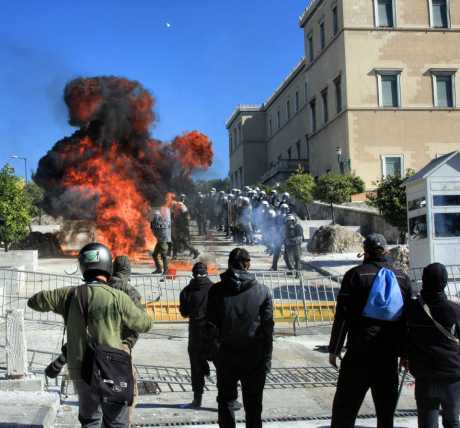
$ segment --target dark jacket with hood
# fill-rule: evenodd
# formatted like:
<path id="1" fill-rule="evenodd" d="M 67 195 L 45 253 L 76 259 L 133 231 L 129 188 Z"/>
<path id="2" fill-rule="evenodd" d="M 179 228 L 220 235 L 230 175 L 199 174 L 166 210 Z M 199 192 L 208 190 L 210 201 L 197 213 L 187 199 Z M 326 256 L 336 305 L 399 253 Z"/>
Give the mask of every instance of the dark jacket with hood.
<path id="1" fill-rule="evenodd" d="M 208 323 L 215 329 L 222 355 L 240 355 L 246 360 L 251 358 L 264 360 L 269 369 L 272 353 L 274 324 L 273 317 L 273 306 L 272 299 L 269 289 L 255 279 L 254 275 L 246 271 L 231 268 L 221 275 L 221 281 L 211 288 L 208 299 Z"/>
<path id="2" fill-rule="evenodd" d="M 422 308 L 422 301 L 427 304 L 434 319 L 453 335 L 460 338 L 460 304 L 449 301 L 444 291 L 447 284 L 447 273 L 442 265 L 434 264 L 425 268 L 423 276 L 423 288 L 421 294 L 422 300 L 416 298 L 410 302 L 408 313 L 408 331 L 409 335 L 408 346 L 409 365 L 412 375 L 417 379 L 456 381 L 460 380 L 460 345 L 449 339 L 436 327 L 433 321 Z"/>
<path id="3" fill-rule="evenodd" d="M 207 314 L 208 292 L 213 284 L 208 276 L 206 276 L 193 278 L 190 282 L 180 293 L 180 312 L 182 316 L 189 319 L 189 345 L 195 345 L 200 346 L 203 340 L 203 337 L 205 333 Z"/>
<path id="4" fill-rule="evenodd" d="M 336 355 L 340 355 L 346 338 L 348 338 L 347 346 L 349 354 L 357 358 L 362 358 L 365 362 L 371 358 L 377 358 L 400 355 L 402 353 L 405 334 L 405 324 L 404 317 L 398 322 L 383 321 L 364 317 L 362 314 L 369 297 L 373 282 L 379 270 L 383 267 L 393 270 L 400 287 L 405 307 L 411 296 L 411 285 L 409 277 L 403 271 L 394 269 L 390 261 L 384 257 L 375 257 L 352 269 L 346 273 L 343 279 L 340 291 L 337 297 L 337 307 L 329 347 L 329 352 Z"/>
<path id="5" fill-rule="evenodd" d="M 108 285 L 125 293 L 129 296 L 135 305 L 141 309 L 145 309 L 142 303 L 142 299 L 140 293 L 129 283 L 131 272 L 131 266 L 128 257 L 124 256 L 117 256 L 114 262 L 114 271 Z M 131 348 L 133 348 L 139 338 L 139 334 L 132 330 L 126 327 L 123 327 L 122 332 L 122 337 L 123 343 L 127 345 Z"/>

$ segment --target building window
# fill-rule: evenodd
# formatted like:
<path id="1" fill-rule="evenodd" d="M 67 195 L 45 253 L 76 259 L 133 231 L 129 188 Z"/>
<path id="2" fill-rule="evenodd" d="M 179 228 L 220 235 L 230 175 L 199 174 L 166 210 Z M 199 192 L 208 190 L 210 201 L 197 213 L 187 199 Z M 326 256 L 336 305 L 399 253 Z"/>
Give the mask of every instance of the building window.
<path id="1" fill-rule="evenodd" d="M 378 82 L 379 102 L 379 106 L 385 108 L 395 108 L 400 107 L 401 102 L 400 89 L 400 71 L 381 71 L 377 73 Z"/>
<path id="2" fill-rule="evenodd" d="M 290 100 L 288 100 L 286 104 L 287 120 L 290 120 L 291 116 L 291 109 Z"/>
<path id="3" fill-rule="evenodd" d="M 316 100 L 314 99 L 310 102 L 311 117 L 312 127 L 311 125 L 312 132 L 316 132 Z"/>
<path id="4" fill-rule="evenodd" d="M 332 18 L 333 34 L 334 36 L 337 35 L 338 31 L 338 12 L 337 5 L 335 5 L 332 10 Z"/>
<path id="5" fill-rule="evenodd" d="M 229 145 L 230 153 L 232 153 L 234 148 L 233 146 L 233 142 L 232 135 L 230 132 L 229 139 Z"/>
<path id="6" fill-rule="evenodd" d="M 451 108 L 455 107 L 454 86 L 454 82 L 455 74 L 448 72 L 439 72 L 432 74 L 433 78 L 434 98 L 434 106 L 441 108 Z"/>
<path id="7" fill-rule="evenodd" d="M 297 113 L 299 111 L 300 107 L 299 93 L 300 92 L 296 91 L 295 96 L 295 112 Z"/>
<path id="8" fill-rule="evenodd" d="M 240 167 L 239 169 L 240 183 L 240 187 L 243 187 L 244 186 L 243 171 L 243 167 Z"/>
<path id="9" fill-rule="evenodd" d="M 336 104 L 336 112 L 337 114 L 341 112 L 342 110 L 342 91 L 341 80 L 341 76 L 338 76 L 334 81 L 335 88 Z"/>
<path id="10" fill-rule="evenodd" d="M 305 81 L 304 86 L 305 104 L 307 104 L 308 100 L 308 83 L 309 82 Z"/>
<path id="11" fill-rule="evenodd" d="M 404 168 L 403 161 L 403 155 L 383 155 L 382 158 L 382 176 L 384 177 L 391 176 L 402 177 L 403 172 Z"/>
<path id="12" fill-rule="evenodd" d="M 288 156 L 288 159 L 291 160 L 292 158 L 292 148 L 289 148 L 287 152 Z"/>
<path id="13" fill-rule="evenodd" d="M 430 23 L 431 27 L 436 28 L 447 28 L 450 26 L 449 19 L 449 0 L 430 0 Z"/>
<path id="14" fill-rule="evenodd" d="M 313 35 L 311 32 L 308 36 L 308 45 L 309 59 L 311 63 L 314 59 L 314 50 Z"/>
<path id="15" fill-rule="evenodd" d="M 326 87 L 321 93 L 322 102 L 323 108 L 323 123 L 325 124 L 327 123 L 329 119 L 328 100 L 328 91 Z"/>
<path id="16" fill-rule="evenodd" d="M 271 117 L 269 120 L 269 131 L 270 135 L 273 135 L 273 125 Z"/>
<path id="17" fill-rule="evenodd" d="M 460 213 L 452 213 L 434 213 L 434 221 L 435 237 L 447 238 L 454 237 L 460 237 Z"/>
<path id="18" fill-rule="evenodd" d="M 233 131 L 234 135 L 234 139 L 233 137 L 234 143 L 234 144 L 235 149 L 238 145 L 239 144 L 237 131 L 236 128 Z"/>
<path id="19" fill-rule="evenodd" d="M 240 123 L 238 126 L 238 136 L 239 142 L 241 145 L 242 141 L 242 126 Z"/>
<path id="20" fill-rule="evenodd" d="M 325 29 L 325 25 L 324 20 L 320 22 L 320 43 L 321 49 L 322 51 L 325 47 L 326 41 Z"/>
<path id="21" fill-rule="evenodd" d="M 377 27 L 394 27 L 395 21 L 395 15 L 394 0 L 374 0 L 375 23 Z"/>
<path id="22" fill-rule="evenodd" d="M 277 123 L 278 131 L 281 127 L 281 120 L 280 111 L 277 111 Z"/>
<path id="23" fill-rule="evenodd" d="M 301 159 L 301 152 L 300 141 L 297 141 L 296 143 L 297 159 Z"/>

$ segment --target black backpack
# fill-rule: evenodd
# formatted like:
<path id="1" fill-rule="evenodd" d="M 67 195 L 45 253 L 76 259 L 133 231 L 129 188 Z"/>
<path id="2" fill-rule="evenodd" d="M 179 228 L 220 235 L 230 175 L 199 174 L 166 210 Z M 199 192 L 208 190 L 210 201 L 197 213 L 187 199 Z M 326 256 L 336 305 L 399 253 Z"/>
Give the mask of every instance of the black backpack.
<path id="1" fill-rule="evenodd" d="M 134 381 L 131 355 L 125 351 L 105 345 L 97 343 L 95 339 L 90 336 L 88 329 L 88 284 L 84 284 L 77 288 L 75 293 L 85 322 L 88 338 L 86 351 L 83 358 L 81 372 L 82 379 L 88 384 L 93 392 L 109 401 L 118 402 L 127 402 L 129 406 L 133 403 Z"/>

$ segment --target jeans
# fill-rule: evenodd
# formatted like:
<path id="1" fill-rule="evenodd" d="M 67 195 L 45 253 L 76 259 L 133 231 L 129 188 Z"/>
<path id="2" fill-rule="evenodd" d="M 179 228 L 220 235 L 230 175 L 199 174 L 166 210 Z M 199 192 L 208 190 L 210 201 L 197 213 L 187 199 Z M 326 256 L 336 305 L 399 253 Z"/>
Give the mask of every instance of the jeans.
<path id="1" fill-rule="evenodd" d="M 459 417 L 460 411 L 460 381 L 438 381 L 430 379 L 416 379 L 415 396 L 417 404 L 418 414 L 418 420 L 419 428 L 438 428 L 439 409 L 442 408 L 442 419 L 444 428 L 456 428 L 460 427 Z"/>
<path id="2" fill-rule="evenodd" d="M 89 386 L 82 380 L 74 380 L 74 386 L 77 391 L 79 400 L 79 418 L 82 428 L 126 428 L 129 426 L 128 417 L 128 407 L 126 403 L 111 402 L 104 400 L 100 397 L 92 392 Z"/>
<path id="3" fill-rule="evenodd" d="M 371 389 L 372 395 L 376 410 L 378 428 L 393 428 L 393 421 L 397 403 L 398 389 L 398 365 L 397 356 L 379 359 L 372 358 L 364 359 L 355 357 L 347 353 L 344 358 L 340 370 L 338 383 L 333 405 L 331 428 L 353 428 L 360 408 L 368 390 Z"/>

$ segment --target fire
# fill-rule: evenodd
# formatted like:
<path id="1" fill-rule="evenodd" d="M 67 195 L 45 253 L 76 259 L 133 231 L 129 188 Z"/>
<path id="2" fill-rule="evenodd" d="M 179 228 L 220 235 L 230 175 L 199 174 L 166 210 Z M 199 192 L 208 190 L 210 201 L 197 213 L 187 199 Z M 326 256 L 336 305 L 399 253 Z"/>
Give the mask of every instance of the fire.
<path id="1" fill-rule="evenodd" d="M 84 147 L 93 149 L 92 156 L 83 167 L 81 165 L 68 168 L 63 177 L 63 184 L 82 194 L 86 193 L 89 197 L 93 197 L 97 200 L 95 210 L 95 219 L 97 226 L 97 241 L 103 243 L 113 250 L 114 255 L 121 255 L 128 254 L 134 257 L 147 247 L 152 248 L 154 243 L 154 239 L 150 230 L 149 219 L 150 206 L 137 189 L 134 182 L 130 178 L 126 168 L 130 163 L 128 158 L 117 153 L 116 146 L 112 145 L 108 151 L 104 152 L 95 146 L 89 137 L 85 137 L 77 149 Z"/>
<path id="2" fill-rule="evenodd" d="M 72 220 L 87 220 L 96 223 L 97 240 L 109 246 L 115 255 L 126 255 L 137 259 L 153 247 L 155 241 L 150 229 L 151 207 L 163 205 L 172 208 L 174 201 L 174 191 L 182 191 L 191 185 L 191 174 L 196 168 L 207 169 L 212 163 L 212 144 L 206 136 L 197 131 L 180 135 L 170 145 L 151 139 L 149 131 L 155 117 L 153 110 L 155 99 L 137 82 L 115 77 L 97 77 L 84 79 L 75 79 L 66 86 L 64 98 L 69 110 L 69 123 L 80 128 L 72 136 L 61 140 L 41 159 L 34 179 L 45 191 L 43 207 L 49 214 Z"/>

